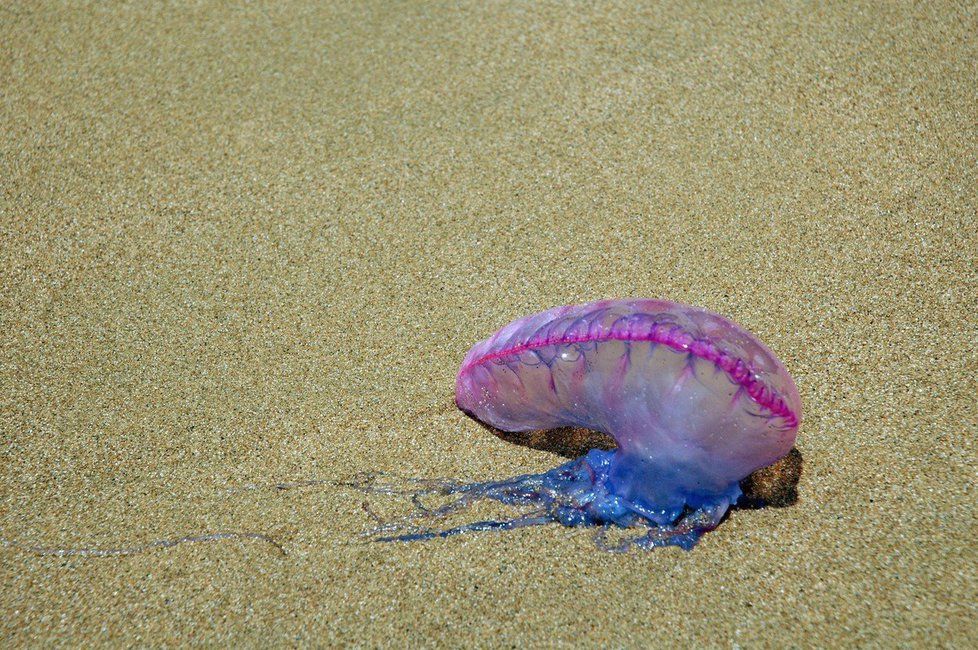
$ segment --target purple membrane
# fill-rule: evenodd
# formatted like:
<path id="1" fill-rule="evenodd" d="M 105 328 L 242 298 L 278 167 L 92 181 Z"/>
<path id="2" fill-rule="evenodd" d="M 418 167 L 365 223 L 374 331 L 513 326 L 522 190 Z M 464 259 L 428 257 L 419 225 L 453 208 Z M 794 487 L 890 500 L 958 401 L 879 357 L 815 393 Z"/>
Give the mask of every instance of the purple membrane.
<path id="1" fill-rule="evenodd" d="M 628 299 L 559 307 L 512 322 L 468 351 L 456 380 L 456 405 L 470 416 L 494 428 L 511 432 L 576 427 L 607 433 L 619 446 L 613 451 L 596 450 L 545 473 L 526 475 L 503 481 L 467 484 L 450 481 L 417 481 L 402 492 L 392 485 L 378 485 L 374 475 L 356 485 L 365 491 L 410 494 L 416 509 L 408 518 L 372 530 L 375 540 L 406 541 L 444 537 L 475 530 L 508 529 L 554 522 L 569 526 L 600 526 L 598 543 L 609 550 L 670 545 L 691 548 L 704 532 L 714 529 L 741 494 L 739 482 L 756 470 L 771 465 L 792 450 L 801 416 L 800 398 L 789 373 L 766 346 L 737 324 L 705 310 L 660 300 Z M 522 509 L 511 519 L 481 521 L 438 531 L 418 522 L 444 517 L 486 498 Z M 610 547 L 603 536 L 609 527 L 641 528 L 641 535 Z M 435 494 L 451 499 L 436 509 L 423 502 Z"/>

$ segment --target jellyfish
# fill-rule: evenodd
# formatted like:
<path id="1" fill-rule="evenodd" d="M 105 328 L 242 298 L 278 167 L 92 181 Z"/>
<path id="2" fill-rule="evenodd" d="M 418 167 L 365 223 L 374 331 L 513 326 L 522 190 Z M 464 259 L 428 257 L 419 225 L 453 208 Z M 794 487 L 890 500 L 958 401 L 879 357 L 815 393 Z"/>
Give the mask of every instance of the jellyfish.
<path id="1" fill-rule="evenodd" d="M 595 527 L 599 547 L 614 551 L 672 545 L 691 549 L 704 533 L 714 529 L 738 500 L 756 500 L 756 495 L 744 495 L 745 486 L 763 487 L 785 476 L 797 483 L 801 457 L 793 449 L 801 417 L 800 397 L 790 374 L 767 346 L 737 324 L 703 309 L 662 300 L 621 299 L 558 307 L 514 321 L 472 347 L 463 359 L 455 384 L 455 403 L 464 413 L 499 432 L 582 429 L 608 435 L 615 444 L 592 450 L 547 472 L 476 483 L 439 479 L 410 479 L 403 485 L 384 483 L 380 474 L 364 475 L 349 484 L 367 492 L 408 495 L 415 511 L 393 523 L 379 519 L 369 536 L 378 541 L 418 541 L 482 530 L 505 530 L 556 522 L 568 527 Z M 485 499 L 516 507 L 513 517 L 439 528 L 431 524 Z M 610 528 L 637 529 L 639 534 L 612 545 L 606 539 Z M 448 502 L 430 505 L 435 495 Z"/>

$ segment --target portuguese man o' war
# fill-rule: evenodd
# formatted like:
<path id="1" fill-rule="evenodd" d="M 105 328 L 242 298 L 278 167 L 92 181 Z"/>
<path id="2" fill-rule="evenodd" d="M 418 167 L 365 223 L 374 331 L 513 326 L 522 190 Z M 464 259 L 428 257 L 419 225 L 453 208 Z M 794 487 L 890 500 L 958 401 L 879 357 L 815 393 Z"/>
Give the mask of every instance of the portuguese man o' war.
<path id="1" fill-rule="evenodd" d="M 704 533 L 713 529 L 742 495 L 741 482 L 757 470 L 790 458 L 801 416 L 800 396 L 787 370 L 764 344 L 738 325 L 710 311 L 661 300 L 627 299 L 558 307 L 514 321 L 468 351 L 456 379 L 455 402 L 462 411 L 490 427 L 509 432 L 576 427 L 602 432 L 614 438 L 618 449 L 595 449 L 550 471 L 496 482 L 465 483 L 443 480 L 415 480 L 404 490 L 378 484 L 374 475 L 355 484 L 364 491 L 409 494 L 417 510 L 399 522 L 378 525 L 372 538 L 384 541 L 430 539 L 474 530 L 505 529 L 556 522 L 569 526 L 600 526 L 598 539 L 607 550 L 674 545 L 690 549 Z M 523 508 L 519 516 L 506 520 L 482 521 L 437 531 L 418 522 L 446 516 L 485 498 Z M 602 540 L 609 527 L 641 528 L 642 534 L 610 549 Z M 439 507 L 429 507 L 424 501 L 434 495 L 451 496 L 451 501 Z"/>

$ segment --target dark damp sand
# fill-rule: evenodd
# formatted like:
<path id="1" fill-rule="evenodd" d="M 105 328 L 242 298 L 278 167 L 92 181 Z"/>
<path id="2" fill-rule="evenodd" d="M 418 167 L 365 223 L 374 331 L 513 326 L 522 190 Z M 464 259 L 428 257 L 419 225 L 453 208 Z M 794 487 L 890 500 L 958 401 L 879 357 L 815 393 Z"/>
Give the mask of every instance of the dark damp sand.
<path id="1" fill-rule="evenodd" d="M 124 557 L 39 557 L 12 546 L 0 549 L 0 636 L 6 646 L 167 644 L 431 646 L 967 646 L 976 636 L 976 249 L 978 18 L 966 5 L 698 6 L 471 4 L 466 7 L 305 2 L 226 9 L 207 2 L 153 8 L 7 3 L 0 11 L 0 410 L 0 536 L 8 543 L 56 548 L 115 548 L 224 530 L 269 535 L 287 554 L 256 538 L 187 543 Z M 357 535 L 371 524 L 358 494 L 328 483 L 368 470 L 483 480 L 548 469 L 563 458 L 499 439 L 451 408 L 454 374 L 467 347 L 515 317 L 561 303 L 630 295 L 662 297 L 712 308 L 752 329 L 777 352 L 797 378 L 806 410 L 798 445 L 806 462 L 795 507 L 738 511 L 690 553 L 671 548 L 622 556 L 596 552 L 590 531 L 550 526 L 403 545 L 362 544 Z M 401 500 L 370 499 L 387 517 L 410 507 Z M 243 488 L 303 480 L 327 482 L 284 490 Z"/>

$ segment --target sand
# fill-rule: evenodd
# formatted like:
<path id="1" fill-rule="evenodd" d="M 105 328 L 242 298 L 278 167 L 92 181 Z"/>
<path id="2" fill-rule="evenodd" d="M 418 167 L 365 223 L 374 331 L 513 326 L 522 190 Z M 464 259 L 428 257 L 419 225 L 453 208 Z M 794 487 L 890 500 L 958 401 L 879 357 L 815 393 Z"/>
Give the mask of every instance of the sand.
<path id="1" fill-rule="evenodd" d="M 978 17 L 971 3 L 657 5 L 532 3 L 308 3 L 209 3 L 7 3 L 0 10 L 0 534 L 0 637 L 5 645 L 343 645 L 415 647 L 882 646 L 968 646 L 976 636 L 976 519 L 978 204 Z M 404 500 L 363 495 L 334 483 L 364 471 L 483 480 L 549 469 L 564 459 L 497 438 L 452 408 L 454 375 L 467 348 L 513 318 L 562 303 L 621 296 L 663 297 L 719 311 L 757 333 L 793 371 L 806 408 L 797 446 L 805 458 L 796 506 L 736 511 L 690 553 L 673 548 L 615 556 L 595 550 L 591 531 L 550 526 L 399 545 L 364 543 L 365 499 L 384 517 L 410 509 Z M 217 531 L 251 532 L 277 540 L 232 539 L 151 549 L 130 556 L 40 556 L 24 547 L 110 549 Z M 283 491 L 270 485 L 319 480 Z"/>

